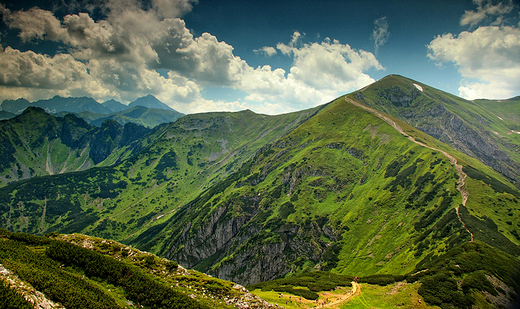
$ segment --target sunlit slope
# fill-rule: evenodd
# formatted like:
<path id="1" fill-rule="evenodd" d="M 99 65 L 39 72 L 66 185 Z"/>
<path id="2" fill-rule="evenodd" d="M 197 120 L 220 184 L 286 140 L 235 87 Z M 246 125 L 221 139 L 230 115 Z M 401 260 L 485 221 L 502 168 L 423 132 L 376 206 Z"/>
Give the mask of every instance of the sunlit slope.
<path id="1" fill-rule="evenodd" d="M 10 230 L 34 233 L 45 233 L 51 231 L 82 232 L 114 239 L 122 239 L 167 219 L 172 211 L 195 197 L 207 187 L 220 180 L 238 168 L 260 147 L 283 135 L 315 113 L 317 109 L 276 116 L 259 115 L 249 111 L 234 113 L 214 113 L 191 115 L 184 117 L 175 123 L 161 125 L 151 134 L 139 141 L 139 152 L 131 156 L 116 149 L 105 161 L 117 165 L 95 168 L 80 172 L 36 178 L 10 185 L 0 190 L 0 204 L 2 225 Z"/>
<path id="2" fill-rule="evenodd" d="M 519 183 L 520 167 L 520 135 L 513 132 L 518 125 L 518 120 L 520 116 L 520 106 L 518 100 L 495 101 L 479 100 L 474 102 L 465 100 L 416 81 L 397 75 L 390 75 L 352 94 L 355 99 L 364 104 L 400 119 L 462 152 L 478 159 L 501 173 L 514 183 Z"/>
<path id="3" fill-rule="evenodd" d="M 268 280 L 290 272 L 299 272 L 319 267 L 341 273 L 364 275 L 389 272 L 403 274 L 413 270 L 416 264 L 427 255 L 437 255 L 471 238 L 470 231 L 478 220 L 465 228 L 455 209 L 462 203 L 461 192 L 456 188 L 460 175 L 443 153 L 417 144 L 407 137 L 410 133 L 402 134 L 375 115 L 351 104 L 341 97 L 292 132 L 266 147 L 232 176 L 212 187 L 176 212 L 170 221 L 145 233 L 133 240 L 134 244 L 180 261 L 185 264 L 218 276 L 246 284 Z M 518 219 L 518 205 L 513 196 L 519 192 L 513 187 L 505 184 L 510 192 L 495 193 L 494 198 L 511 198 L 508 203 Z M 415 138 L 451 149 L 427 135 L 401 123 Z M 499 233 L 510 248 L 517 253 L 519 241 L 510 234 L 506 237 Z M 480 168 L 489 171 L 487 167 L 459 153 Z M 476 207 L 472 207 L 473 214 L 465 213 L 468 219 L 479 213 Z M 481 181 L 474 180 L 483 186 L 490 187 Z M 478 196 L 470 194 L 471 201 Z"/>

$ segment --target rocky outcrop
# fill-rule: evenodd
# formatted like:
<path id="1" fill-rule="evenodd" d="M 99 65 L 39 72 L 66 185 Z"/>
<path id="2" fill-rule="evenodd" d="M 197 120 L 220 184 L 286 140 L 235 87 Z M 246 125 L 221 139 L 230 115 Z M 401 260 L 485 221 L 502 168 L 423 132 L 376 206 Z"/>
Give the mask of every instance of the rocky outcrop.
<path id="1" fill-rule="evenodd" d="M 272 222 L 268 232 L 264 226 L 255 222 L 255 215 L 261 212 L 258 208 L 258 201 L 248 197 L 250 203 L 249 212 L 240 216 L 232 216 L 230 206 L 216 208 L 208 215 L 206 220 L 195 230 L 190 222 L 185 226 L 178 239 L 173 241 L 179 245 L 167 252 L 166 256 L 189 268 L 193 267 L 222 279 L 232 280 L 241 284 L 247 285 L 280 277 L 288 272 L 294 267 L 294 263 L 298 258 L 318 264 L 327 245 L 323 240 L 323 234 L 334 242 L 338 237 L 334 229 L 326 224 L 327 220 L 322 220 L 320 224 L 316 222 L 304 225 L 286 224 L 283 219 L 277 219 Z"/>
<path id="2" fill-rule="evenodd" d="M 395 85 L 395 86 L 380 92 L 377 94 L 393 103 L 395 106 L 402 107 L 407 107 L 411 105 L 412 101 L 416 99 L 417 97 L 421 95 L 421 91 L 415 89 L 410 92 L 406 91 L 400 87 Z"/>
<path id="3" fill-rule="evenodd" d="M 452 146 L 462 152 L 466 154 L 477 158 L 487 165 L 492 167 L 512 181 L 517 181 L 520 173 L 520 167 L 503 151 L 499 149 L 497 143 L 469 126 L 457 116 L 447 111 L 445 111 L 439 124 L 434 123 L 417 127 L 422 131 Z"/>

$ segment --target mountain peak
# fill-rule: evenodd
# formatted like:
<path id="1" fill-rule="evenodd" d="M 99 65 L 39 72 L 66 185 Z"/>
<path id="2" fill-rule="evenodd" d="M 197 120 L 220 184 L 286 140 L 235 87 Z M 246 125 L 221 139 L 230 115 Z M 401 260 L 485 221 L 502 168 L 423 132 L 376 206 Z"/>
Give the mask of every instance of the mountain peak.
<path id="1" fill-rule="evenodd" d="M 173 110 L 173 109 L 159 100 L 154 96 L 150 94 L 146 95 L 148 96 L 141 97 L 132 102 L 127 106 L 132 107 L 134 107 L 139 105 L 144 107 L 160 109 L 167 110 Z"/>

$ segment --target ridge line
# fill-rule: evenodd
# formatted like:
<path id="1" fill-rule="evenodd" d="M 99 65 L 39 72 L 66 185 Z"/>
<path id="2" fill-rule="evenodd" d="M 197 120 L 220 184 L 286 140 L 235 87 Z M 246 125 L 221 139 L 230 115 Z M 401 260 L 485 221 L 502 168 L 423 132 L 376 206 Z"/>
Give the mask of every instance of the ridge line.
<path id="1" fill-rule="evenodd" d="M 382 113 L 376 110 L 358 102 L 346 96 L 345 97 L 345 101 L 353 105 L 361 108 L 373 114 L 384 121 L 408 139 L 416 144 L 442 153 L 450 162 L 455 168 L 459 177 L 457 181 L 457 189 L 461 194 L 462 198 L 461 205 L 466 207 L 466 203 L 469 197 L 469 191 L 464 188 L 467 175 L 463 170 L 462 165 L 458 164 L 457 159 L 446 151 L 438 149 L 415 140 L 413 137 L 405 133 L 403 129 L 393 120 Z M 462 219 L 460 212 L 460 205 L 456 207 L 456 212 L 459 220 L 463 226 L 466 231 L 470 234 L 472 243 L 474 240 L 474 236 L 472 232 L 468 229 L 466 225 Z"/>

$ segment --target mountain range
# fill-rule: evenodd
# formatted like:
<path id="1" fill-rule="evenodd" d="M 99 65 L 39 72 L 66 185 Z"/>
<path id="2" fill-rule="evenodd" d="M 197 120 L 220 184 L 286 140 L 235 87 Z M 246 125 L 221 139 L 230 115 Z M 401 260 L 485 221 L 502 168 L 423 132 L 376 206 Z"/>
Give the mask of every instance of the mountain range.
<path id="1" fill-rule="evenodd" d="M 91 124 L 100 127 L 105 120 L 109 119 L 117 121 L 122 125 L 130 122 L 152 128 L 162 123 L 172 122 L 183 116 L 184 114 L 177 112 L 151 95 L 139 98 L 127 105 L 121 103 L 114 100 L 109 100 L 103 103 L 99 103 L 92 98 L 84 97 L 71 97 L 65 98 L 58 96 L 45 100 L 39 100 L 32 103 L 25 99 L 11 100 L 4 100 L 0 105 L 0 119 L 10 119 L 21 113 L 28 107 L 38 107 L 55 116 L 62 117 L 67 114 L 72 113 Z"/>
<path id="2" fill-rule="evenodd" d="M 430 304 L 444 308 L 469 307 L 486 299 L 493 304 L 513 304 L 520 290 L 514 282 L 520 282 L 515 266 L 520 255 L 520 138 L 519 134 L 520 100 L 493 101 L 485 100 L 468 101 L 401 76 L 390 75 L 369 86 L 312 109 L 276 116 L 259 115 L 250 111 L 185 115 L 174 122 L 161 124 L 151 129 L 128 123 L 123 125 L 108 119 L 98 128 L 73 115 L 56 117 L 34 107 L 11 119 L 1 122 L 2 165 L 5 185 L 0 190 L 0 221 L 7 230 L 37 234 L 75 232 L 116 240 L 179 262 L 183 266 L 246 285 L 308 273 L 317 269 L 343 275 L 366 277 L 385 274 L 420 283 L 419 294 Z M 455 285 L 454 295 L 441 297 L 441 287 L 430 284 L 440 280 Z M 483 261 L 472 268 L 467 259 Z M 494 297 L 484 294 L 484 284 Z M 475 287 L 467 282 L 477 282 L 482 285 Z"/>

